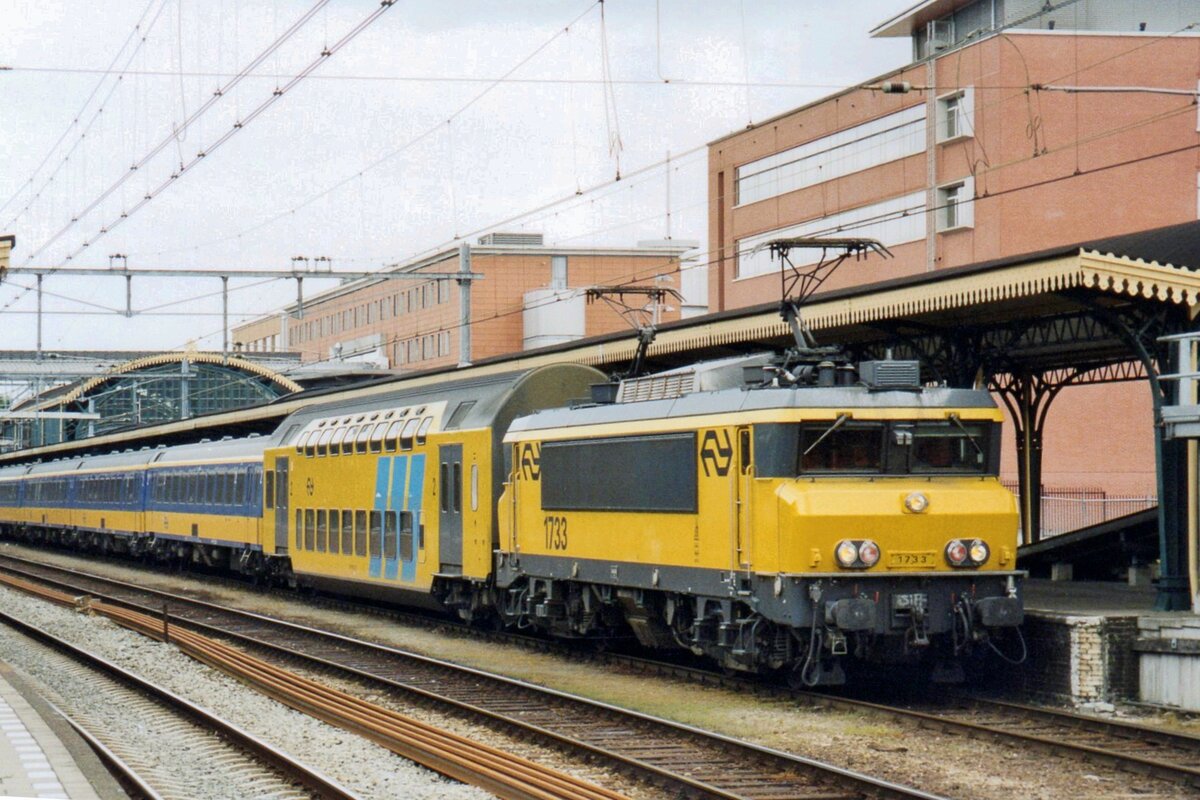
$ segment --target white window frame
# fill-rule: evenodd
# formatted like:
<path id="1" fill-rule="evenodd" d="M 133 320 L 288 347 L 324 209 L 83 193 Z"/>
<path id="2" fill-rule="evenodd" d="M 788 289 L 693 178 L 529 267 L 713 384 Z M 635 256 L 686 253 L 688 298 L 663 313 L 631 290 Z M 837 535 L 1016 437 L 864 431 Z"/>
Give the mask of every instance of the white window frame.
<path id="1" fill-rule="evenodd" d="M 936 100 L 936 124 L 937 140 L 939 144 L 954 142 L 974 137 L 974 95 L 973 86 L 965 88 L 940 96 Z M 955 110 L 953 117 L 949 116 L 952 105 Z"/>
<path id="2" fill-rule="evenodd" d="M 969 177 L 939 186 L 937 190 L 937 227 L 939 233 L 974 228 L 974 176 Z"/>

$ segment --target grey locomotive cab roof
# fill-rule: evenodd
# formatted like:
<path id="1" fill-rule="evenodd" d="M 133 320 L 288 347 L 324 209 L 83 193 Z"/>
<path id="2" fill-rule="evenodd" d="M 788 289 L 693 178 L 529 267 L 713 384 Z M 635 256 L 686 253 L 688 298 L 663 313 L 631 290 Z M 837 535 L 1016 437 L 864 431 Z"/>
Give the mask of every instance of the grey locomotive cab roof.
<path id="1" fill-rule="evenodd" d="M 692 393 L 678 398 L 634 403 L 617 403 L 540 411 L 514 421 L 509 431 L 537 430 L 579 425 L 593 425 L 617 422 L 710 415 L 769 409 L 806 409 L 965 408 L 996 408 L 995 403 L 987 391 L 943 388 L 926 388 L 920 391 L 880 391 L 858 386 L 823 388 L 745 388 Z"/>

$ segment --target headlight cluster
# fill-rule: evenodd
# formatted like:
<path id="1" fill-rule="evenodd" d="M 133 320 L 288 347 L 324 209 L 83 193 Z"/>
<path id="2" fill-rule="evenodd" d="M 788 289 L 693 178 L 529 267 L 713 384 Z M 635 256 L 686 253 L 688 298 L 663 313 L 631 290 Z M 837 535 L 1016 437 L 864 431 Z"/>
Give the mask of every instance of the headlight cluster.
<path id="1" fill-rule="evenodd" d="M 945 555 L 948 563 L 954 567 L 976 567 L 985 564 L 990 556 L 990 551 L 986 543 L 979 539 L 972 540 L 968 542 L 958 539 L 949 541 L 945 549 Z"/>
<path id="2" fill-rule="evenodd" d="M 879 546 L 871 540 L 843 540 L 835 547 L 835 554 L 838 564 L 845 568 L 868 568 L 874 566 L 879 560 L 881 552 Z"/>

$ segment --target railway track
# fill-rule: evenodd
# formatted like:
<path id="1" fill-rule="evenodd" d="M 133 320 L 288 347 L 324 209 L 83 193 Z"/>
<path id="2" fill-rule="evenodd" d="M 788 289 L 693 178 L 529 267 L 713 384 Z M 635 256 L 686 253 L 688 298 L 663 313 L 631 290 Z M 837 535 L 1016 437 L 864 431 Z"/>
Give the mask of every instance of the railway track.
<path id="1" fill-rule="evenodd" d="M 138 738 L 115 735 L 101 719 L 93 719 L 87 710 L 79 714 L 60 708 L 64 718 L 83 737 L 130 796 L 147 800 L 194 800 L 197 790 L 192 772 L 198 763 L 212 765 L 226 783 L 251 788 L 254 796 L 282 800 L 305 800 L 316 797 L 332 800 L 356 800 L 356 795 L 325 776 L 237 726 L 175 694 L 104 659 L 5 612 L 0 612 L 0 623 L 47 650 L 44 657 L 52 661 L 56 672 L 98 697 L 158 737 L 170 738 L 175 752 L 186 754 L 186 772 L 181 764 L 149 755 Z"/>
<path id="2" fill-rule="evenodd" d="M 918 798 L 932 800 L 935 795 L 829 765 L 653 717 L 480 671 L 272 618 L 76 571 L 5 556 L 0 561 L 4 571 L 75 594 L 84 594 L 145 613 L 158 615 L 170 628 L 181 627 L 232 640 L 283 659 L 294 660 L 354 678 L 516 734 L 574 752 L 682 796 L 712 798 L 808 798 L 830 800 L 861 798 Z"/>
<path id="3" fill-rule="evenodd" d="M 963 696 L 950 699 L 946 704 L 929 709 L 908 709 L 856 700 L 837 700 L 832 702 L 851 704 L 854 708 L 874 710 L 920 726 L 967 734 L 976 738 L 1000 741 L 1013 741 L 1048 752 L 1080 757 L 1122 769 L 1200 788 L 1200 736 L 1178 733 L 1131 723 L 1051 709 L 976 697 Z M 829 697 L 809 697 L 813 702 L 830 702 Z"/>

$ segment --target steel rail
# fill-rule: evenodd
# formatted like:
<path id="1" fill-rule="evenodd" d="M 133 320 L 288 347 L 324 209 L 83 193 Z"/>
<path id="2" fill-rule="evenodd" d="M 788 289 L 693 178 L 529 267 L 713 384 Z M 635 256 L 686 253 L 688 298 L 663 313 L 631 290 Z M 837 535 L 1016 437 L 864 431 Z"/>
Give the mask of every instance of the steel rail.
<path id="1" fill-rule="evenodd" d="M 359 800 L 357 796 L 330 778 L 296 760 L 250 733 L 176 694 L 126 670 L 115 663 L 80 648 L 40 628 L 24 621 L 4 611 L 0 611 L 0 622 L 88 667 L 149 696 L 205 728 L 215 732 L 264 763 L 268 764 L 289 779 L 293 780 L 326 800 Z M 59 601 L 44 593 L 31 592 L 46 600 Z M 67 605 L 73 604 L 74 598 L 67 597 Z"/>
<path id="2" fill-rule="evenodd" d="M 533 722 L 524 711 L 485 708 L 486 699 L 503 690 L 522 692 L 525 697 L 539 697 L 575 711 L 564 713 L 597 714 L 635 728 L 625 739 L 645 736 L 648 729 L 670 734 L 677 739 L 701 742 L 710 750 L 722 754 L 730 770 L 750 762 L 768 765 L 758 772 L 784 771 L 807 776 L 826 787 L 815 797 L 868 797 L 937 800 L 937 795 L 792 754 L 499 675 L 271 617 L 71 569 L 5 555 L 0 558 L 26 564 L 94 585 L 88 588 L 5 564 L 3 571 L 83 592 L 117 605 L 134 608 L 162 623 L 161 609 L 96 590 L 95 583 L 152 597 L 171 606 L 170 625 L 173 632 L 184 626 L 240 641 L 324 668 L 382 684 L 473 717 L 483 717 L 489 721 L 610 762 L 662 786 L 673 788 L 685 796 L 739 800 L 756 795 L 742 786 L 725 789 L 711 781 L 689 777 L 682 770 L 689 765 L 674 761 L 654 763 L 637 741 L 614 742 L 609 746 L 585 741 L 568 730 L 553 730 L 553 723 Z M 345 650 L 358 651 L 416 667 L 432 668 L 460 676 L 476 685 L 495 687 L 477 692 L 477 698 L 464 699 L 445 696 L 445 685 L 430 689 L 346 663 Z M 267 626 L 277 632 L 319 638 L 334 652 L 330 657 L 303 652 L 295 642 L 272 641 L 237 629 L 237 623 L 217 624 L 180 615 L 180 610 L 187 607 L 239 620 L 243 626 Z M 621 744 L 633 752 L 619 752 Z"/>
<path id="3" fill-rule="evenodd" d="M 462 782 L 479 786 L 506 800 L 623 800 L 623 796 L 575 777 L 419 721 L 303 677 L 200 634 L 182 625 L 169 625 L 167 620 L 118 605 L 92 599 L 87 609 L 132 630 L 162 641 L 169 641 L 185 653 L 253 687 L 269 697 L 337 727 L 356 732 L 394 752 Z M 25 579 L 0 574 L 0 583 L 62 606 L 75 606 L 80 598 L 58 590 L 45 588 Z"/>
<path id="4" fill-rule="evenodd" d="M 160 794 L 128 764 L 89 731 L 52 703 L 44 701 L 72 728 L 79 737 L 85 741 L 125 792 L 137 800 L 165 800 Z"/>

